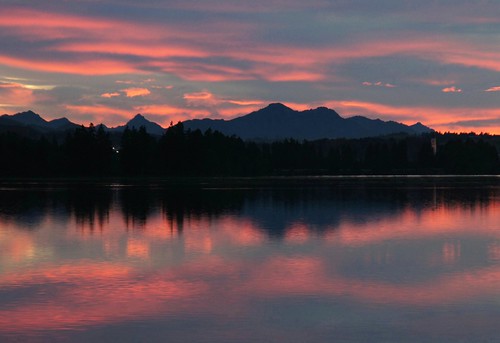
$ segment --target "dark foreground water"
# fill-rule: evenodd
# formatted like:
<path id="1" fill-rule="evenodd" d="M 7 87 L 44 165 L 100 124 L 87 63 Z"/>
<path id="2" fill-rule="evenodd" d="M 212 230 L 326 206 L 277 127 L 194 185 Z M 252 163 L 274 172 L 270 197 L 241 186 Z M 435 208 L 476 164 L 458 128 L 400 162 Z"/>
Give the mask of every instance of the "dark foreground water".
<path id="1" fill-rule="evenodd" d="M 295 179 L 186 183 L 182 186 L 153 183 L 136 185 L 124 184 L 0 183 L 0 341 L 39 342 L 392 342 L 479 342 L 498 341 L 500 333 L 500 178 L 434 179 L 334 179 Z"/>

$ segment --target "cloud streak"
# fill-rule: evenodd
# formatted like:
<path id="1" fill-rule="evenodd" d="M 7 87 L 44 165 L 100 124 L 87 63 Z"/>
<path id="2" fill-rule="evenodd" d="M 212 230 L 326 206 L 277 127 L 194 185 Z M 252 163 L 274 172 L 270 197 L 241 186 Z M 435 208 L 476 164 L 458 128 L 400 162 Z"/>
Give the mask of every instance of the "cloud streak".
<path id="1" fill-rule="evenodd" d="M 500 86 L 494 86 L 496 87 L 491 87 L 485 90 L 485 92 L 500 92 Z"/>

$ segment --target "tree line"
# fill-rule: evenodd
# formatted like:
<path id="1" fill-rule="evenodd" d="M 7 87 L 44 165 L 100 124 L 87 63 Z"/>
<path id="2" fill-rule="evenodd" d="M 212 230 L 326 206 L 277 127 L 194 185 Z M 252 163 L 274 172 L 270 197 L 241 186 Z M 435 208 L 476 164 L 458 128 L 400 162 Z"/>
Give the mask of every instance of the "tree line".
<path id="1" fill-rule="evenodd" d="M 52 136 L 30 137 L 10 132 L 0 133 L 0 155 L 3 163 L 0 169 L 0 176 L 19 177 L 149 176 L 250 176 L 273 175 L 331 175 L 354 174 L 498 174 L 500 170 L 498 148 L 499 136 L 468 134 L 434 133 L 420 136 L 396 135 L 385 137 L 354 139 L 327 139 L 315 141 L 301 141 L 290 139 L 272 142 L 259 142 L 245 141 L 235 136 L 228 136 L 216 131 L 187 130 L 180 123 L 169 127 L 161 137 L 149 135 L 144 127 L 137 129 L 126 128 L 120 136 L 114 138 L 100 126 L 81 127 L 69 132 L 62 139 Z M 437 139 L 436 152 L 431 145 L 431 139 Z"/>

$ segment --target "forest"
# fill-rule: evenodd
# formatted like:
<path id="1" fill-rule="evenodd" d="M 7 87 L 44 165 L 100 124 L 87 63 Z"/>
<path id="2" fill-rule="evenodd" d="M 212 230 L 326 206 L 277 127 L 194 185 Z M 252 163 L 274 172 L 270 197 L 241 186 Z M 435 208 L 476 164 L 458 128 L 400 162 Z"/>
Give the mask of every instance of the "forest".
<path id="1" fill-rule="evenodd" d="M 448 174 L 475 175 L 500 173 L 500 164 L 498 148 L 498 137 L 485 134 L 469 134 L 435 133 L 418 136 L 406 135 L 396 135 L 375 138 L 304 141 L 289 139 L 272 142 L 259 142 L 245 141 L 235 136 L 226 136 L 216 131 L 186 130 L 181 123 L 169 127 L 161 137 L 148 134 L 145 128 L 125 130 L 119 137 L 113 137 L 100 126 L 79 127 L 62 137 L 41 136 L 33 137 L 10 132 L 0 132 L 0 154 L 2 161 L 0 177 L 143 177 L 186 176 L 246 176 L 307 175 Z M 430 143 L 433 138 L 437 144 L 435 151 Z"/>

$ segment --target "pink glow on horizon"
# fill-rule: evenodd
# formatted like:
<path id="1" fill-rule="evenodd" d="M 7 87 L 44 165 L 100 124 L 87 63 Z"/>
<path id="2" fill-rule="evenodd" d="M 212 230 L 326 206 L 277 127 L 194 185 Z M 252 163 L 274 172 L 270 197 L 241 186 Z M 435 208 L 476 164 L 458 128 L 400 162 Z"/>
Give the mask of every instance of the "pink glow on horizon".
<path id="1" fill-rule="evenodd" d="M 462 120 L 492 120 L 500 118 L 500 109 L 493 108 L 489 109 L 465 108 L 460 108 L 418 107 L 394 106 L 384 104 L 358 101 L 332 101 L 324 103 L 325 106 L 336 109 L 343 117 L 354 115 L 365 115 L 373 119 L 380 118 L 387 120 L 392 117 L 395 120 L 410 125 L 419 121 L 439 131 L 463 132 L 478 131 L 477 126 L 456 124 L 454 122 Z M 484 128 L 486 132 L 493 134 L 500 134 L 500 126 L 493 125 Z"/>
<path id="2" fill-rule="evenodd" d="M 94 105 L 90 106 L 82 105 L 64 105 L 65 109 L 76 116 L 77 117 L 83 115 L 88 117 L 92 117 L 92 119 L 86 122 L 90 121 L 94 123 L 103 123 L 107 125 L 118 125 L 126 122 L 131 119 L 131 111 L 117 108 L 110 107 L 102 105 Z M 117 120 L 116 117 L 123 118 Z M 110 117 L 114 119 L 110 120 Z"/>

